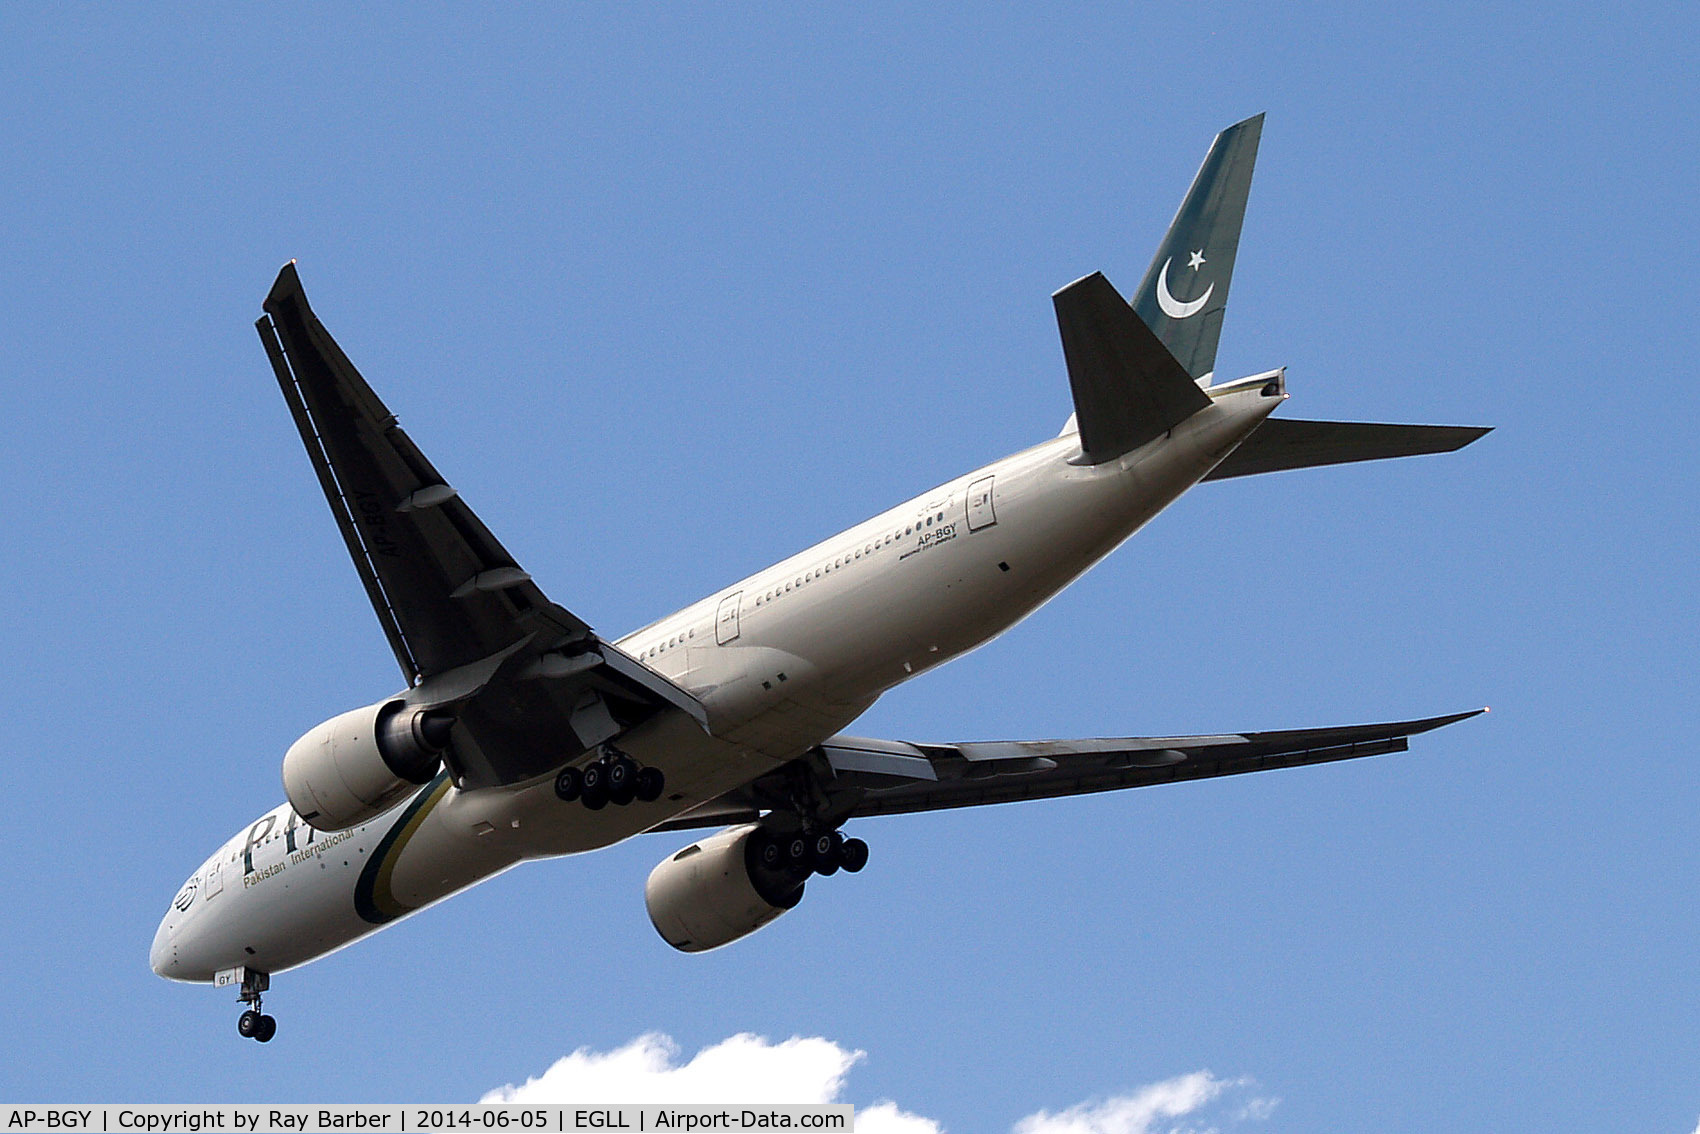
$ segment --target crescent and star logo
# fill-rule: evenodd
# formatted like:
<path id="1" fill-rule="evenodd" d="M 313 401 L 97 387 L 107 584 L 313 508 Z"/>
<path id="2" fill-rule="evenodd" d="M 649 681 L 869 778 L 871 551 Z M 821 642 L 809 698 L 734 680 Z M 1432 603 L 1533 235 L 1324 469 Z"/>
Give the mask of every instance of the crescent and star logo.
<path id="1" fill-rule="evenodd" d="M 1192 316 L 1203 309 L 1213 294 L 1214 286 L 1213 281 L 1201 296 L 1194 300 L 1186 302 L 1178 301 L 1171 292 L 1168 283 L 1168 276 L 1173 257 L 1166 259 L 1157 282 L 1157 297 L 1159 306 L 1165 315 L 1172 319 L 1182 319 Z M 1187 265 L 1195 272 L 1207 262 L 1200 249 L 1191 253 Z"/>

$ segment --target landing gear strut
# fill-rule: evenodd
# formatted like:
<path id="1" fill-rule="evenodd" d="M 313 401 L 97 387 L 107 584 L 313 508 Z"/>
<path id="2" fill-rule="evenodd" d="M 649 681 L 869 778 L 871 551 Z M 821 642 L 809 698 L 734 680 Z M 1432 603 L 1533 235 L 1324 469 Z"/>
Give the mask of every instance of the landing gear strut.
<path id="1" fill-rule="evenodd" d="M 240 1035 L 264 1043 L 268 1042 L 274 1037 L 277 1027 L 275 1018 L 262 1012 L 262 995 L 269 987 L 269 974 L 247 970 L 243 976 L 239 996 L 240 1002 L 252 1006 L 239 1015 L 237 1029 Z"/>
<path id="2" fill-rule="evenodd" d="M 659 769 L 640 765 L 629 756 L 610 745 L 604 744 L 598 759 L 582 768 L 566 767 L 557 775 L 554 786 L 557 797 L 563 801 L 580 800 L 589 810 L 599 810 L 611 802 L 620 807 L 634 801 L 655 802 L 665 789 L 665 776 Z"/>

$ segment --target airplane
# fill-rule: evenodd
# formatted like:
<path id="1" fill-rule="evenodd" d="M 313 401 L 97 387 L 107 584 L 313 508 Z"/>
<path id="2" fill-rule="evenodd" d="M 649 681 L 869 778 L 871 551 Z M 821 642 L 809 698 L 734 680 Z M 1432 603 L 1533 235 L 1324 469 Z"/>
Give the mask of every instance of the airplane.
<path id="1" fill-rule="evenodd" d="M 645 884 L 646 910 L 663 940 L 684 953 L 713 949 L 750 934 L 799 904 L 809 878 L 862 870 L 870 848 L 842 829 L 852 819 L 1132 788 L 1405 751 L 1410 738 L 1486 710 L 1389 723 L 1202 736 L 936 743 L 861 738 L 843 732 L 886 691 L 998 636 L 1050 599 L 1197 483 L 1297 468 L 1459 450 L 1487 428 L 1308 421 L 1271 416 L 1288 397 L 1283 368 L 1217 384 L 1213 367 L 1264 117 L 1258 114 L 1218 134 L 1130 304 L 1097 272 L 1052 295 L 1075 412 L 1058 435 L 946 482 L 615 641 L 548 598 L 406 434 L 311 310 L 292 260 L 275 279 L 256 327 L 312 466 L 406 683 L 398 693 L 317 724 L 287 749 L 281 768 L 286 800 L 242 829 L 192 873 L 173 897 L 149 950 L 152 970 L 169 979 L 238 989 L 240 1035 L 266 1043 L 278 1026 L 262 1005 L 272 975 L 307 963 L 525 861 L 588 852 L 644 833 L 722 828 L 663 859 Z"/>

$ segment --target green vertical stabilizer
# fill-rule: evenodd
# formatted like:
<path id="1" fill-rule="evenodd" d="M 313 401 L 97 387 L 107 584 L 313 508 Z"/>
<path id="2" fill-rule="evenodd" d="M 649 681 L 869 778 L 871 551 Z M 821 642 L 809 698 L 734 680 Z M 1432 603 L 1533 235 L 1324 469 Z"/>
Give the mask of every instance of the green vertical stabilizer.
<path id="1" fill-rule="evenodd" d="M 1223 130 L 1215 140 L 1131 303 L 1139 317 L 1196 381 L 1213 373 L 1226 302 L 1263 123 L 1262 113 Z"/>

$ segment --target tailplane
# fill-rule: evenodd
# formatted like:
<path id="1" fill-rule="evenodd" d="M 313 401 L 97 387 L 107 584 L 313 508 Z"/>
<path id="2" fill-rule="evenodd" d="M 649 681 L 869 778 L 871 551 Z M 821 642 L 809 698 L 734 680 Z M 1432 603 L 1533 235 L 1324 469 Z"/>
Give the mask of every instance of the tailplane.
<path id="1" fill-rule="evenodd" d="M 1388 424 L 1269 418 L 1204 479 L 1215 480 L 1309 467 L 1456 451 L 1491 431 L 1483 427 Z"/>
<path id="2" fill-rule="evenodd" d="M 1277 371 L 1211 389 L 1217 349 L 1263 123 L 1262 113 L 1227 128 L 1217 136 L 1130 304 L 1098 273 L 1076 281 L 1053 295 L 1076 411 L 1060 435 L 1078 432 L 1085 464 L 1110 461 L 1167 432 L 1231 388 L 1281 377 Z M 1205 479 L 1222 479 L 1290 469 L 1453 451 L 1473 442 L 1489 430 L 1471 427 L 1308 421 L 1268 418 Z"/>
<path id="3" fill-rule="evenodd" d="M 1131 303 L 1139 316 L 1195 381 L 1208 385 L 1213 372 L 1231 278 L 1263 124 L 1262 113 L 1229 127 L 1217 136 Z"/>

